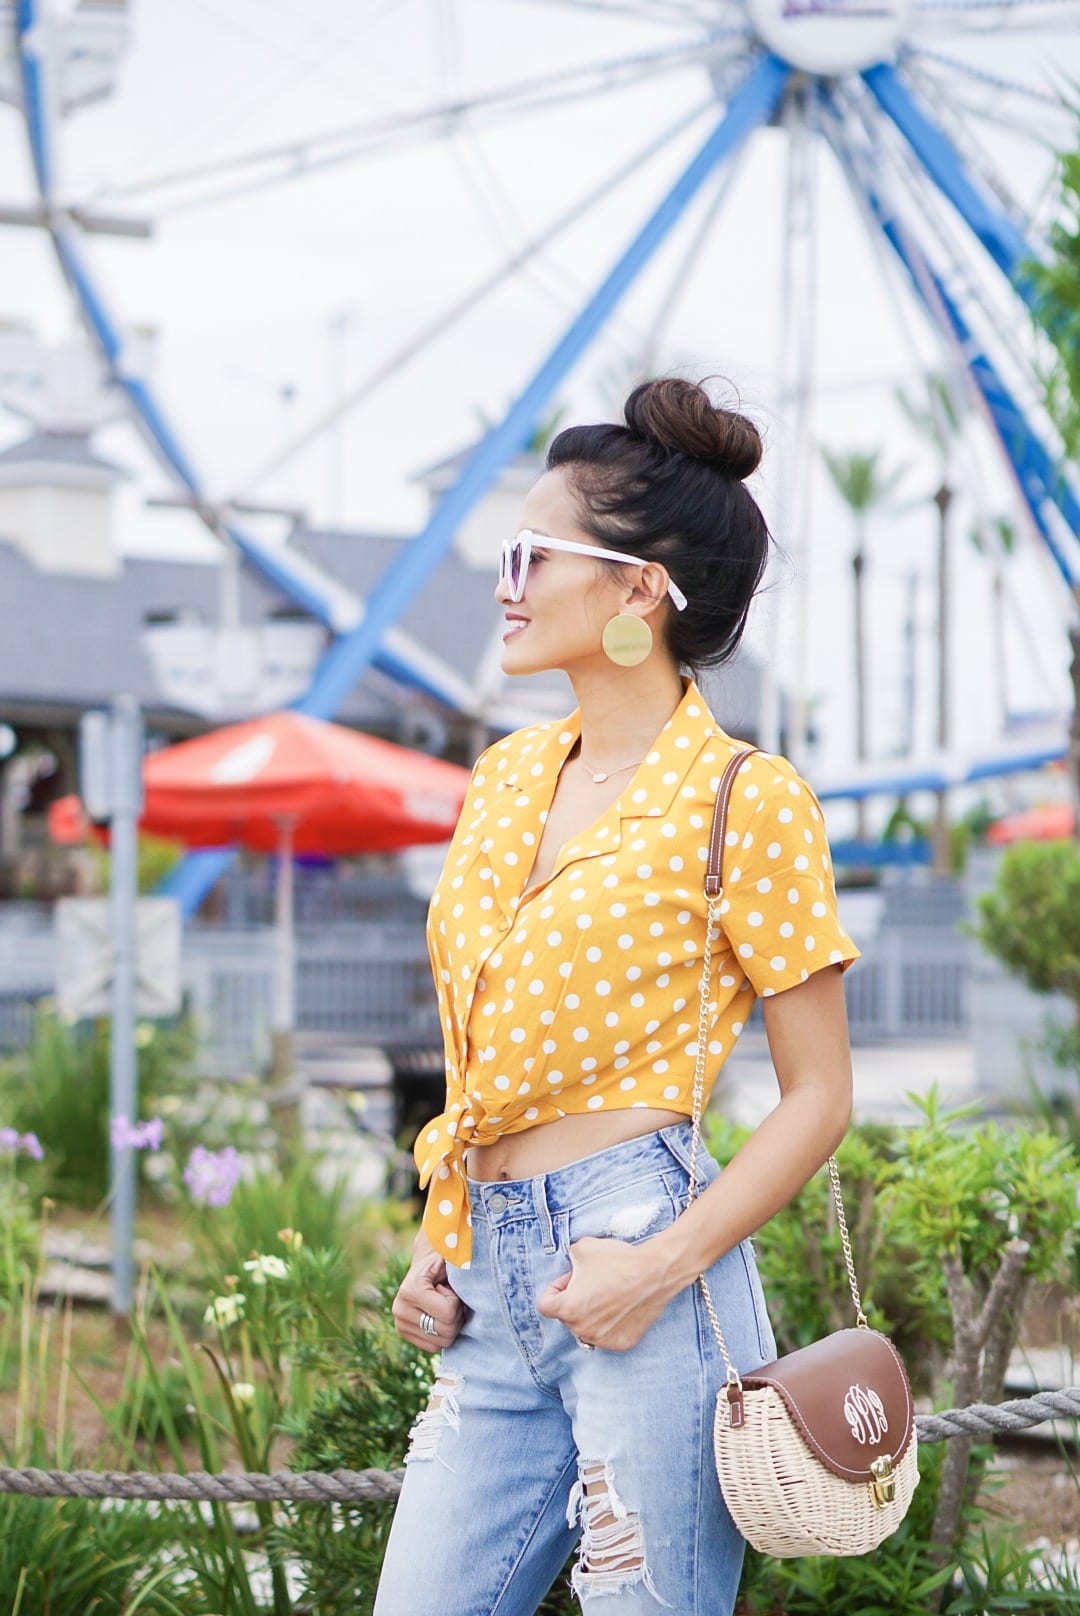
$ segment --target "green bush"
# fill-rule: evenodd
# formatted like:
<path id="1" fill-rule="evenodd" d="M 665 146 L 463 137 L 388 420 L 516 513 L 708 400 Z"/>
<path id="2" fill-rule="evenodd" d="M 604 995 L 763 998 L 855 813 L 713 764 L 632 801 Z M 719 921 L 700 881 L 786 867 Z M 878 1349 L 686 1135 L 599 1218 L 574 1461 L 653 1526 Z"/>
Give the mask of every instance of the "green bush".
<path id="1" fill-rule="evenodd" d="M 0 1083 L 0 1115 L 6 1125 L 36 1134 L 45 1151 L 44 1178 L 50 1195 L 85 1209 L 97 1206 L 108 1192 L 109 1140 L 110 1029 L 107 1020 L 71 1024 L 50 1010 L 37 1014 L 29 1047 L 4 1069 Z M 164 1097 L 173 1093 L 187 1081 L 193 1044 L 189 1027 L 146 1023 L 138 1029 L 138 1070 L 141 1115 L 148 1116 Z"/>
<path id="2" fill-rule="evenodd" d="M 1073 841 L 1018 842 L 1003 854 L 994 889 L 977 899 L 978 921 L 974 930 L 983 947 L 1038 994 L 1062 993 L 1072 1000 L 1080 1024 L 1080 845 Z"/>

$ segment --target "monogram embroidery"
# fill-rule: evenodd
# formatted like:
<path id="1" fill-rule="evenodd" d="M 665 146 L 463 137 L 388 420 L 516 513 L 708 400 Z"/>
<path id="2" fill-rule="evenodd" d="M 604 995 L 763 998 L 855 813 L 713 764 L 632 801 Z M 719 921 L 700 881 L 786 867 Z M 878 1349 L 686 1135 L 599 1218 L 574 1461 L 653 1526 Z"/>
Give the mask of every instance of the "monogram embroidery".
<path id="1" fill-rule="evenodd" d="M 855 1384 L 848 1389 L 843 1406 L 844 1414 L 855 1440 L 864 1445 L 877 1444 L 888 1429 L 888 1423 L 880 1396 L 873 1390 Z"/>

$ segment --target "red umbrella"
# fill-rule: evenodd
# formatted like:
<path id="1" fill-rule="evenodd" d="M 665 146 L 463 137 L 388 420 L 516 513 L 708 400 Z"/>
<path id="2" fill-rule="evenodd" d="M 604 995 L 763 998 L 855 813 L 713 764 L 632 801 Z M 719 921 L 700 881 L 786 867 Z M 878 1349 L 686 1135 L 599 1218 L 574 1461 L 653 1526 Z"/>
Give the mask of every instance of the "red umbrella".
<path id="1" fill-rule="evenodd" d="M 988 828 L 986 839 L 989 845 L 1004 845 L 1020 840 L 1051 840 L 1072 838 L 1075 830 L 1075 814 L 1071 804 L 1062 802 L 1017 812 L 1003 817 Z"/>
<path id="2" fill-rule="evenodd" d="M 278 963 L 273 1020 L 275 1032 L 292 1029 L 294 977 L 292 859 L 295 853 L 339 855 L 386 851 L 449 839 L 459 816 L 469 776 L 466 769 L 292 710 L 284 711 L 223 728 L 149 755 L 144 762 L 145 807 L 139 828 L 198 848 L 236 843 L 279 855 L 277 894 Z M 50 811 L 50 828 L 70 838 L 75 820 L 72 799 L 61 799 Z"/>

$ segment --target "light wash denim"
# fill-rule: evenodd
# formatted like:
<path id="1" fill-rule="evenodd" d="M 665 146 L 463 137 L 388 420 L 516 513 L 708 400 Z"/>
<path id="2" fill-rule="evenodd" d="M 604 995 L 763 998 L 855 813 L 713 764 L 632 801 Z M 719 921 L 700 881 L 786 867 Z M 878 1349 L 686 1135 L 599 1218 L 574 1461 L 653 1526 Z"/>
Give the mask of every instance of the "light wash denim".
<path id="1" fill-rule="evenodd" d="M 642 1242 L 672 1223 L 686 1205 L 691 1129 L 685 1123 L 610 1148 L 543 1176 L 507 1182 L 470 1182 L 474 1250 L 469 1268 L 449 1267 L 449 1281 L 468 1309 L 463 1331 L 443 1354 L 429 1406 L 416 1423 L 375 1606 L 375 1616 L 532 1616 L 581 1536 L 572 1582 L 586 1616 L 623 1616 L 669 1609 L 681 1616 L 731 1616 L 745 1548 L 721 1500 L 712 1454 L 712 1420 L 724 1369 L 697 1285 L 681 1291 L 634 1349 L 624 1353 L 582 1349 L 564 1324 L 538 1314 L 536 1299 L 548 1283 L 568 1270 L 568 1246 L 588 1235 Z M 752 1251 L 747 1241 L 712 1267 L 707 1275 L 731 1356 L 746 1371 L 776 1356 Z M 698 1177 L 707 1184 L 720 1170 L 702 1148 Z"/>

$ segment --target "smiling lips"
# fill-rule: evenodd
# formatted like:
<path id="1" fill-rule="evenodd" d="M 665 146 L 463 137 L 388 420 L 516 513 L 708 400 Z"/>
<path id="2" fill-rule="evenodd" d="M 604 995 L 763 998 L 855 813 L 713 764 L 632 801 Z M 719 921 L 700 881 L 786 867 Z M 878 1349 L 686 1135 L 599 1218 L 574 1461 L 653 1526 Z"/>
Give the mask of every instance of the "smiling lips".
<path id="1" fill-rule="evenodd" d="M 504 643 L 512 637 L 521 632 L 524 627 L 528 625 L 529 620 L 519 614 L 507 613 L 505 617 L 507 629 L 503 636 Z"/>

